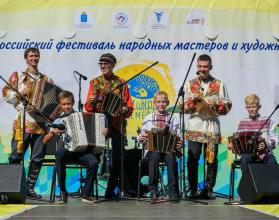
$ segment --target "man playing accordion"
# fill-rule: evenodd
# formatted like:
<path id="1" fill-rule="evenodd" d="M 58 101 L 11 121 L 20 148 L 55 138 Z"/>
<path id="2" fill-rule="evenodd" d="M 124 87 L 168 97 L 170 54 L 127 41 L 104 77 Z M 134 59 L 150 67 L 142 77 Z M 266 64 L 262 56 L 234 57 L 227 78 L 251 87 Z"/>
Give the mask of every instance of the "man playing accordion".
<path id="1" fill-rule="evenodd" d="M 240 121 L 238 127 L 237 138 L 242 138 L 240 137 L 246 134 L 245 140 L 248 140 L 247 132 L 257 134 L 260 128 L 264 125 L 259 136 L 260 137 L 254 137 L 254 141 L 252 138 L 253 145 L 256 149 L 253 149 L 249 152 L 245 152 L 241 153 L 241 157 L 240 159 L 242 174 L 249 164 L 255 162 L 263 163 L 268 164 L 277 164 L 276 159 L 272 152 L 272 151 L 276 146 L 278 139 L 275 129 L 275 125 L 271 119 L 267 120 L 268 118 L 260 115 L 259 111 L 261 107 L 259 97 L 254 94 L 250 94 L 245 99 L 246 109 L 250 117 L 244 119 Z M 229 149 L 236 151 L 232 142 L 229 142 Z M 245 149 L 240 149 L 241 152 Z"/>
<path id="2" fill-rule="evenodd" d="M 154 101 L 155 113 L 150 114 L 145 117 L 140 134 L 137 139 L 141 142 L 147 142 L 151 139 L 148 138 L 148 132 L 155 128 L 162 129 L 162 132 L 169 132 L 163 130 L 168 126 L 167 130 L 174 131 L 177 136 L 174 143 L 174 147 L 167 152 L 161 152 L 158 150 L 148 152 L 147 157 L 149 157 L 149 180 L 150 196 L 150 200 L 151 204 L 155 203 L 158 198 L 158 190 L 159 168 L 159 162 L 161 158 L 166 162 L 167 166 L 168 180 L 169 200 L 172 202 L 177 202 L 179 201 L 177 177 L 177 166 L 175 153 L 180 150 L 183 144 L 181 140 L 180 133 L 180 127 L 179 120 L 174 116 L 169 125 L 168 123 L 170 115 L 166 110 L 169 103 L 167 92 L 160 91 L 154 95 Z M 161 134 L 164 136 L 167 134 Z M 148 146 L 151 143 L 147 143 Z"/>
<path id="3" fill-rule="evenodd" d="M 121 170 L 121 138 L 125 139 L 126 133 L 127 119 L 132 115 L 133 109 L 133 105 L 131 96 L 129 92 L 127 84 L 123 86 L 122 90 L 118 89 L 114 90 L 112 94 L 107 93 L 112 90 L 125 81 L 113 73 L 113 69 L 117 61 L 114 55 L 108 53 L 102 54 L 99 60 L 99 64 L 102 74 L 90 81 L 90 84 L 86 102 L 84 107 L 86 111 L 91 112 L 98 112 L 110 113 L 108 129 L 105 129 L 104 134 L 105 136 L 109 136 L 112 140 L 112 161 L 110 164 L 110 173 L 108 181 L 107 188 L 105 194 L 105 198 L 110 198 L 115 197 L 114 190 L 118 184 L 120 180 Z M 111 96 L 116 98 L 122 95 L 122 104 L 118 103 L 115 105 L 116 109 L 108 108 L 109 110 L 105 109 L 107 103 L 108 105 L 115 102 L 113 101 L 105 101 Z M 124 119 L 121 123 L 121 113 Z M 123 128 L 121 132 L 121 127 Z"/>
<path id="4" fill-rule="evenodd" d="M 198 182 L 198 171 L 199 159 L 202 152 L 202 147 L 206 146 L 206 155 L 207 169 L 205 183 L 205 188 L 201 196 L 210 199 L 215 199 L 213 192 L 213 188 L 216 182 L 218 163 L 217 157 L 218 151 L 218 145 L 221 139 L 220 122 L 218 118 L 220 115 L 224 115 L 228 113 L 231 107 L 231 102 L 228 96 L 227 90 L 223 82 L 211 76 L 212 62 L 211 57 L 206 54 L 199 55 L 197 62 L 197 77 L 187 82 L 185 86 L 186 100 L 185 98 L 184 109 L 186 114 L 190 114 L 188 121 L 188 127 L 185 134 L 185 137 L 188 141 L 188 159 L 187 163 L 188 173 L 188 177 L 190 188 L 190 198 L 194 199 L 200 196 L 197 194 Z"/>
<path id="5" fill-rule="evenodd" d="M 46 131 L 45 124 L 40 122 L 32 117 L 28 111 L 26 112 L 25 129 L 25 136 L 22 138 L 22 132 L 23 124 L 22 120 L 23 116 L 23 105 L 20 98 L 16 92 L 11 89 L 7 84 L 2 90 L 4 100 L 9 103 L 12 104 L 17 111 L 17 115 L 13 125 L 13 137 L 11 143 L 12 150 L 9 159 L 9 163 L 20 163 L 29 145 L 31 148 L 30 164 L 27 177 L 27 197 L 32 198 L 42 198 L 34 190 L 35 185 L 40 172 L 42 161 L 44 157 L 44 145 L 42 141 L 43 135 Z M 32 92 L 32 85 L 42 79 L 47 81 L 53 83 L 51 79 L 38 71 L 38 65 L 40 58 L 40 51 L 36 48 L 29 48 L 24 51 L 24 57 L 27 64 L 27 68 L 24 72 L 18 71 L 14 72 L 10 75 L 9 82 L 11 86 L 18 90 L 21 95 L 27 99 L 30 98 Z"/>

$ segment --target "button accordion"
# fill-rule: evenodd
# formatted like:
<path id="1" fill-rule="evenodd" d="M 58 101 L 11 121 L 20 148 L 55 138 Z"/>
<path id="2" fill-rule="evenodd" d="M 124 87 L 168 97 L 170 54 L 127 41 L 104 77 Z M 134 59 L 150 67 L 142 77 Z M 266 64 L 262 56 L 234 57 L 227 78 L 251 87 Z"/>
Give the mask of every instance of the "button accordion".
<path id="1" fill-rule="evenodd" d="M 62 119 L 66 128 L 66 133 L 68 136 L 68 144 L 64 146 L 70 151 L 85 151 L 89 147 L 106 147 L 106 141 L 102 131 L 105 127 L 105 115 L 100 113 L 76 112 Z"/>

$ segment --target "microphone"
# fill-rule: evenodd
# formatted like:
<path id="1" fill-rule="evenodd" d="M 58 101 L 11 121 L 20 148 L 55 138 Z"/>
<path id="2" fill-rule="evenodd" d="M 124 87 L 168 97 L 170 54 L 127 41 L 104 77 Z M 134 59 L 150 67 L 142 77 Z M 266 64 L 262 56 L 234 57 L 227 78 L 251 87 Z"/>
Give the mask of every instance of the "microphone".
<path id="1" fill-rule="evenodd" d="M 80 76 L 83 80 L 87 80 L 87 77 L 80 73 L 76 71 L 72 72 Z"/>
<path id="2" fill-rule="evenodd" d="M 197 75 L 201 74 L 197 71 L 196 74 Z"/>
<path id="3" fill-rule="evenodd" d="M 60 130 L 65 130 L 66 128 L 64 124 L 48 124 L 47 127 L 56 128 Z"/>

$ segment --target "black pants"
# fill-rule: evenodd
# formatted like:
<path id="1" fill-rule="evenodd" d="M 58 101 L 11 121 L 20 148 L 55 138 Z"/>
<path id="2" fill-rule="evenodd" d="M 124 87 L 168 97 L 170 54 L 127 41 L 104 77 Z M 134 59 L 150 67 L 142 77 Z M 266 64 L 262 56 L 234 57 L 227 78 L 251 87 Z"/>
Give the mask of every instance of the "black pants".
<path id="1" fill-rule="evenodd" d="M 110 169 L 106 192 L 108 194 L 112 194 L 116 186 L 120 186 L 121 182 L 121 174 L 122 176 L 121 169 L 121 159 L 122 161 L 121 154 L 121 139 L 122 137 L 125 142 L 126 138 L 126 137 L 122 135 L 119 131 L 112 127 L 111 126 L 110 133 L 110 137 L 112 141 L 112 152 L 111 154 L 109 167 Z M 128 178 L 124 178 L 124 184 L 123 182 L 124 190 L 128 188 L 129 182 L 128 184 L 127 179 Z M 125 157 L 125 151 L 124 142 L 123 145 L 123 160 Z M 123 173 L 124 177 L 125 177 L 125 173 Z M 123 172 L 125 172 L 124 169 Z"/>
<path id="2" fill-rule="evenodd" d="M 248 166 L 248 164 L 250 164 L 254 162 L 255 162 L 255 161 L 252 154 L 242 154 L 240 160 L 241 167 L 242 173 L 245 171 Z M 257 161 L 257 163 L 272 164 L 277 164 L 277 162 L 275 156 L 272 154 L 266 154 L 262 161 Z"/>
<path id="3" fill-rule="evenodd" d="M 23 155 L 26 152 L 30 144 L 31 150 L 31 154 L 30 158 L 31 162 L 38 164 L 42 164 L 41 163 L 44 158 L 45 154 L 45 149 L 42 139 L 43 141 L 43 135 L 37 134 L 35 134 L 25 133 L 23 148 Z M 18 141 L 16 141 L 14 135 L 11 142 L 11 147 L 12 147 L 10 156 L 9 157 L 9 163 L 21 163 L 22 159 L 22 154 L 17 152 L 17 149 Z"/>
<path id="4" fill-rule="evenodd" d="M 25 154 L 30 144 L 31 149 L 30 164 L 27 177 L 27 187 L 28 191 L 32 192 L 33 191 L 37 181 L 40 171 L 43 158 L 44 160 L 45 152 L 46 150 L 42 140 L 43 140 L 43 135 L 37 134 L 25 133 L 23 145 L 23 155 Z M 22 159 L 22 153 L 18 153 L 17 150 L 18 141 L 16 141 L 14 135 L 12 139 L 11 145 L 12 147 L 12 151 L 9 157 L 9 163 L 13 164 L 14 163 L 21 163 Z"/>
<path id="5" fill-rule="evenodd" d="M 91 151 L 75 152 L 71 152 L 66 149 L 62 146 L 60 146 L 57 151 L 56 156 L 56 167 L 59 186 L 61 191 L 66 191 L 66 164 L 69 163 L 78 163 L 87 167 L 86 177 L 85 181 L 84 194 L 85 196 L 89 196 L 91 195 L 95 177 L 96 177 L 97 172 L 98 164 L 97 160 L 95 156 Z"/>
<path id="6" fill-rule="evenodd" d="M 168 182 L 169 194 L 178 193 L 178 174 L 176 158 L 174 154 L 170 153 L 168 153 L 150 152 L 149 159 L 149 185 L 150 191 L 155 190 L 153 191 L 158 191 L 159 170 L 159 164 L 160 160 L 165 162 L 167 166 Z"/>
<path id="7" fill-rule="evenodd" d="M 188 159 L 187 164 L 188 174 L 188 178 L 191 192 L 197 192 L 198 184 L 198 168 L 200 156 L 202 152 L 202 147 L 204 146 L 206 150 L 206 148 L 207 144 L 205 144 L 198 142 L 188 141 Z M 211 189 L 215 186 L 217 174 L 218 164 L 217 156 L 218 154 L 218 144 L 214 144 L 214 158 L 213 163 L 207 165 L 206 179 L 205 182 L 206 189 Z"/>

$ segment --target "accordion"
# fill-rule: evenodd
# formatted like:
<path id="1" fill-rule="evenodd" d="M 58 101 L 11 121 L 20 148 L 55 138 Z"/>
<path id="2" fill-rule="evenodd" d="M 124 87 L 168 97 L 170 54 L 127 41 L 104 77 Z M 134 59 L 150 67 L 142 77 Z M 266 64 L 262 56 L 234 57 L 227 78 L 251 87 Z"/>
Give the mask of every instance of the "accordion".
<path id="1" fill-rule="evenodd" d="M 44 77 L 34 82 L 33 83 L 31 93 L 29 97 L 29 102 L 37 109 L 35 110 L 31 107 L 26 108 L 28 112 L 36 121 L 41 122 L 46 122 L 48 118 L 52 121 L 57 117 L 60 111 L 59 104 L 58 96 L 59 94 L 62 90 L 61 88 L 47 81 L 46 77 Z M 40 111 L 40 113 L 36 111 L 36 110 Z"/>
<path id="2" fill-rule="evenodd" d="M 64 124 L 65 124 L 68 144 L 64 146 L 70 151 L 83 151 L 90 147 L 106 147 L 106 141 L 102 131 L 105 127 L 105 115 L 100 113 L 77 112 L 78 113 L 73 113 L 63 119 Z"/>
<path id="3" fill-rule="evenodd" d="M 147 147 L 149 151 L 152 151 L 164 153 L 171 152 L 175 152 L 175 148 L 177 139 L 177 135 L 175 131 L 170 131 L 166 132 L 164 128 L 153 128 L 151 131 L 147 131 Z"/>
<path id="4" fill-rule="evenodd" d="M 256 139 L 257 132 L 249 131 L 245 131 L 243 132 L 237 132 L 233 133 L 233 136 L 228 137 L 229 142 L 231 142 L 233 147 L 232 151 L 236 154 L 240 155 L 244 153 L 251 153 L 254 155 L 258 154 L 257 153 L 257 148 L 259 143 Z"/>
<path id="5" fill-rule="evenodd" d="M 121 96 L 118 94 L 112 93 L 107 93 L 102 101 L 101 106 L 101 111 L 105 113 L 107 113 L 111 115 L 117 115 L 120 110 L 121 104 Z"/>

